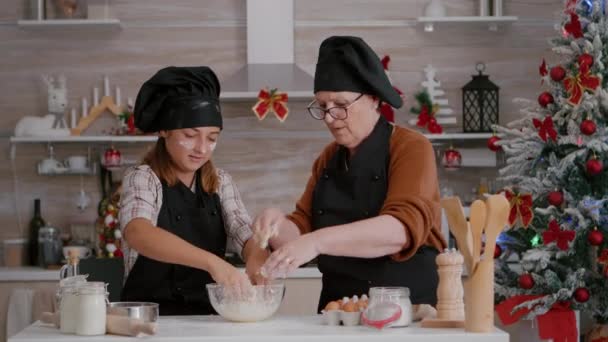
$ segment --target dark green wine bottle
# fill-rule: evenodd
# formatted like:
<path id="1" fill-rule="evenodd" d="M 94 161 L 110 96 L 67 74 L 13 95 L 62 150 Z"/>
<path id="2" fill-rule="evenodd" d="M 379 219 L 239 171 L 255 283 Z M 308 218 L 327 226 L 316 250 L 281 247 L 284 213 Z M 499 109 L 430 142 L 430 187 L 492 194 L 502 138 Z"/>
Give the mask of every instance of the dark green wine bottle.
<path id="1" fill-rule="evenodd" d="M 34 211 L 34 215 L 30 222 L 30 231 L 28 251 L 29 257 L 29 264 L 33 266 L 38 266 L 38 237 L 39 231 L 41 227 L 45 226 L 45 222 L 41 216 L 40 199 L 35 199 L 34 203 L 35 205 Z"/>

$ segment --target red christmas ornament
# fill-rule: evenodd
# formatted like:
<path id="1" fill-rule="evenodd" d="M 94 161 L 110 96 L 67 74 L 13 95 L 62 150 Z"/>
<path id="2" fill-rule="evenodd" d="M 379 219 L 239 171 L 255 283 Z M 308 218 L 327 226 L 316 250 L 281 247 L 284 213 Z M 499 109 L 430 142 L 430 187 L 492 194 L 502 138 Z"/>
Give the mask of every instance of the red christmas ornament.
<path id="1" fill-rule="evenodd" d="M 496 141 L 497 142 L 501 140 L 498 136 L 494 135 L 492 137 L 488 139 L 487 143 L 487 147 L 492 151 L 496 152 L 500 150 L 501 148 L 501 146 L 496 145 Z"/>
<path id="2" fill-rule="evenodd" d="M 121 152 L 113 147 L 110 147 L 112 148 L 107 149 L 104 154 L 104 165 L 107 166 L 119 166 L 121 163 Z"/>
<path id="3" fill-rule="evenodd" d="M 544 92 L 540 94 L 538 98 L 538 103 L 539 103 L 541 107 L 545 108 L 550 104 L 554 102 L 554 99 L 552 95 L 548 92 Z"/>
<path id="4" fill-rule="evenodd" d="M 595 133 L 596 129 L 596 124 L 591 120 L 585 119 L 587 120 L 582 121 L 580 125 L 580 132 L 586 135 L 591 135 Z"/>
<path id="5" fill-rule="evenodd" d="M 594 158 L 588 160 L 586 164 L 586 170 L 588 175 L 591 176 L 595 176 L 601 173 L 603 169 L 603 165 L 602 162 L 594 157 Z"/>
<path id="6" fill-rule="evenodd" d="M 558 207 L 562 205 L 563 203 L 564 197 L 562 192 L 557 190 L 549 193 L 548 198 L 548 202 L 552 205 Z"/>
<path id="7" fill-rule="evenodd" d="M 582 287 L 575 289 L 574 296 L 575 300 L 580 303 L 584 303 L 588 301 L 590 297 L 590 294 L 588 289 Z"/>
<path id="8" fill-rule="evenodd" d="M 533 278 L 529 273 L 525 273 L 520 275 L 518 280 L 519 282 L 519 286 L 523 289 L 530 289 L 534 287 L 535 283 Z"/>
<path id="9" fill-rule="evenodd" d="M 450 147 L 450 148 L 444 151 L 444 154 L 442 162 L 443 166 L 446 170 L 451 170 L 449 171 L 457 170 L 461 167 L 462 161 L 462 157 L 460 152 L 452 147 Z"/>
<path id="10" fill-rule="evenodd" d="M 496 244 L 494 252 L 494 259 L 495 259 L 499 258 L 502 253 L 502 249 L 500 245 L 498 244 Z"/>
<path id="11" fill-rule="evenodd" d="M 594 61 L 594 59 L 592 55 L 585 53 L 578 57 L 578 60 L 579 66 L 587 66 L 589 67 L 593 65 Z"/>
<path id="12" fill-rule="evenodd" d="M 590 231 L 587 237 L 589 244 L 593 245 L 594 246 L 598 246 L 602 244 L 604 238 L 602 233 L 601 232 L 597 230 L 597 226 L 594 230 Z"/>
<path id="13" fill-rule="evenodd" d="M 560 82 L 565 78 L 566 74 L 566 70 L 561 66 L 556 66 L 552 68 L 551 67 L 550 75 L 551 79 L 556 82 Z"/>

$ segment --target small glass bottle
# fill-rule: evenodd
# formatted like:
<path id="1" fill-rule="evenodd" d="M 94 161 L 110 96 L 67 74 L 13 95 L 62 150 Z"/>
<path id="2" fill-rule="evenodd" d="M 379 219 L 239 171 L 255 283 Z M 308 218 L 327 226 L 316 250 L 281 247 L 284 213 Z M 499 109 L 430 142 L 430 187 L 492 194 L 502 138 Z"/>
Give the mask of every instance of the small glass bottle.
<path id="1" fill-rule="evenodd" d="M 69 277 L 73 277 L 79 275 L 79 258 L 75 251 L 70 250 L 68 253 L 67 262 L 60 270 L 60 279 L 63 279 Z"/>

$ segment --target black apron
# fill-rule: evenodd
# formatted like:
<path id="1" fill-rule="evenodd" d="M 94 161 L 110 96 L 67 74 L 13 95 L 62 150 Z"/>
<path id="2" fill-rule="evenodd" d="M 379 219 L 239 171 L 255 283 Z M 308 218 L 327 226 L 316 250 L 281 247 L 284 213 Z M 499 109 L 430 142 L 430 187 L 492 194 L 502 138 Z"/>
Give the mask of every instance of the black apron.
<path id="1" fill-rule="evenodd" d="M 189 267 L 161 262 L 139 255 L 132 269 L 129 274 L 122 293 L 121 301 L 145 301 L 159 303 L 160 315 L 201 315 L 216 314 L 209 301 L 207 290 L 205 285 L 214 282 L 209 273 L 205 271 Z M 219 196 L 215 193 L 210 195 L 204 191 L 199 183 L 199 171 L 195 175 L 196 183 L 196 189 L 195 194 L 181 182 L 174 186 L 170 187 L 163 182 L 163 201 L 158 218 L 157 226 L 174 234 L 194 245 L 224 259 L 227 239 L 222 217 Z"/>
<path id="2" fill-rule="evenodd" d="M 390 159 L 389 148 L 393 126 L 381 116 L 369 137 L 360 144 L 354 157 L 349 160 L 348 150 L 341 145 L 327 165 L 317 182 L 313 193 L 312 212 L 312 230 L 349 223 L 378 216 L 387 195 L 388 187 L 388 170 Z M 387 286 L 401 286 L 410 288 L 410 298 L 413 304 L 427 303 L 435 306 L 438 278 L 435 261 L 438 251 L 431 246 L 422 246 L 412 258 L 404 262 L 397 262 L 386 256 L 375 258 L 362 258 L 321 255 L 318 258 L 319 269 L 322 273 L 322 290 L 318 306 L 319 311 L 325 307 L 328 302 L 355 295 L 367 294 L 370 287 Z"/>

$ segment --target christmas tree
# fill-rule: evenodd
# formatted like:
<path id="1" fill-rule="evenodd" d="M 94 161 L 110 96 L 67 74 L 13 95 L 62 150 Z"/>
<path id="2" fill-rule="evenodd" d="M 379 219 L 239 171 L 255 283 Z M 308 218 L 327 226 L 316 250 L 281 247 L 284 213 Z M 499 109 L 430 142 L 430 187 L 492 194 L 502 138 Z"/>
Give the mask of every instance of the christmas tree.
<path id="1" fill-rule="evenodd" d="M 608 213 L 608 173 L 604 167 L 608 161 L 608 95 L 606 69 L 608 50 L 608 22 L 604 13 L 604 0 L 568 0 L 565 4 L 560 35 L 550 40 L 555 62 L 550 65 L 543 59 L 539 69 L 542 89 L 537 104 L 529 102 L 522 111 L 523 117 L 504 127 L 495 127 L 501 138 L 491 142 L 503 148 L 507 165 L 500 170 L 499 179 L 506 185 L 505 194 L 511 203 L 510 228 L 500 236 L 496 253 L 495 300 L 497 304 L 511 302 L 510 312 L 524 311 L 523 319 L 538 318 L 558 306 L 589 312 L 599 323 L 608 322 Z M 520 267 L 513 267 L 512 260 L 519 260 Z"/>

